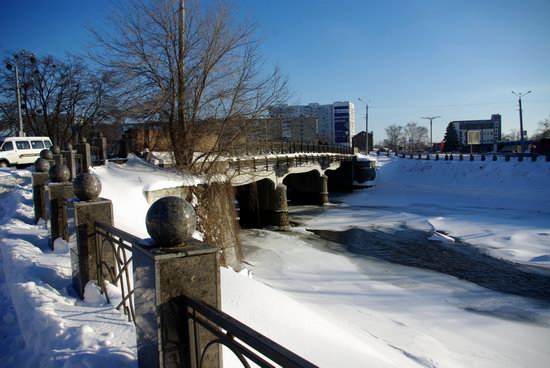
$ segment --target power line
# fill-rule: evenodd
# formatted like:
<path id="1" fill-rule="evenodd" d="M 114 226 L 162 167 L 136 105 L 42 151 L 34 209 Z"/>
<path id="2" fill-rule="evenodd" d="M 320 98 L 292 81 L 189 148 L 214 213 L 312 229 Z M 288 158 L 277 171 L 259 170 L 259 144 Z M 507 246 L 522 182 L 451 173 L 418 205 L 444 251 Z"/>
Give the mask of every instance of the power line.
<path id="1" fill-rule="evenodd" d="M 435 108 L 456 107 L 479 106 L 491 105 L 504 104 L 510 104 L 510 101 L 502 101 L 500 102 L 477 103 L 463 104 L 453 104 L 431 105 L 406 105 L 402 106 L 392 105 L 385 105 L 387 106 L 381 105 L 380 106 L 374 105 L 369 105 L 369 108 L 382 109 L 401 109 L 424 108 Z M 529 100 L 530 103 L 550 103 L 550 100 Z"/>

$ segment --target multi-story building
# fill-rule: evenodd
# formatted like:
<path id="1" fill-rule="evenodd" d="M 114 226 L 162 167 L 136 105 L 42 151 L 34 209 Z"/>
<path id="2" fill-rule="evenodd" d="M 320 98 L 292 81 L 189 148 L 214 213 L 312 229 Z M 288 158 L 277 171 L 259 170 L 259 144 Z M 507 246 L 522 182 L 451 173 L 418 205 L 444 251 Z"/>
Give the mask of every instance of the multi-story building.
<path id="1" fill-rule="evenodd" d="M 313 117 L 287 117 L 285 118 L 268 118 L 251 121 L 247 123 L 248 138 L 262 142 L 282 141 L 289 142 L 305 142 L 310 143 L 317 142 L 318 136 L 318 127 L 317 118 Z"/>
<path id="2" fill-rule="evenodd" d="M 501 114 L 492 114 L 491 119 L 485 120 L 451 121 L 458 135 L 460 145 L 469 145 L 473 143 L 468 141 L 469 131 L 470 133 L 470 139 L 479 137 L 479 143 L 472 144 L 477 148 L 480 148 L 484 150 L 491 149 L 496 142 L 501 140 Z"/>
<path id="3" fill-rule="evenodd" d="M 347 101 L 345 102 L 337 102 L 333 103 L 333 111 L 334 143 L 348 146 L 352 146 L 352 138 L 355 134 L 355 112 L 353 103 Z"/>
<path id="4" fill-rule="evenodd" d="M 333 144 L 339 144 L 351 146 L 351 139 L 354 134 L 355 128 L 355 112 L 353 103 L 347 102 L 337 102 L 330 104 L 321 105 L 317 103 L 311 103 L 307 105 L 281 105 L 270 108 L 270 117 L 275 118 L 315 117 L 317 120 L 317 139 L 320 143 Z"/>
<path id="5" fill-rule="evenodd" d="M 360 152 L 366 152 L 367 146 L 367 138 L 368 136 L 368 147 L 373 147 L 373 133 L 371 132 L 367 135 L 366 131 L 362 131 L 352 137 L 352 147 L 357 149 Z"/>

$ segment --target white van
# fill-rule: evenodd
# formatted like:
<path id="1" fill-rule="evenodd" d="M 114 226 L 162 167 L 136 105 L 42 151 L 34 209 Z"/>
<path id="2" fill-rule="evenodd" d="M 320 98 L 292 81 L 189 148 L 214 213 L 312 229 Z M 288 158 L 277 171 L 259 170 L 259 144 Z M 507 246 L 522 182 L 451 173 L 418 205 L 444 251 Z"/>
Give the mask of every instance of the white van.
<path id="1" fill-rule="evenodd" d="M 39 156 L 41 150 L 48 149 L 52 146 L 51 140 L 47 137 L 2 137 L 0 140 L 0 167 L 5 167 L 13 165 L 22 165 L 34 163 Z"/>

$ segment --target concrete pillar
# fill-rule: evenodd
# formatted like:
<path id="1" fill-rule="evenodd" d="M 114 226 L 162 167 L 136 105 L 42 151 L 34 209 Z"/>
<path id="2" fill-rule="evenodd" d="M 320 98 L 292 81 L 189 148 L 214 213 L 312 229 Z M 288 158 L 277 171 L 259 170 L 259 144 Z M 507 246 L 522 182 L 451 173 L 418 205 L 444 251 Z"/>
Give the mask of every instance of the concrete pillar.
<path id="1" fill-rule="evenodd" d="M 46 195 L 47 185 L 49 181 L 49 177 L 47 172 L 37 172 L 32 174 L 33 194 L 33 201 L 35 217 L 35 223 L 38 223 L 39 219 L 41 218 L 47 221 Z"/>
<path id="2" fill-rule="evenodd" d="M 82 138 L 81 143 L 77 144 L 77 153 L 81 155 L 82 160 L 81 162 L 80 173 L 89 173 L 89 169 L 92 165 L 91 158 L 91 153 L 90 144 L 88 143 L 87 142 L 85 138 Z"/>
<path id="3" fill-rule="evenodd" d="M 272 192 L 272 198 L 270 211 L 271 213 L 271 225 L 281 227 L 289 226 L 288 215 L 287 192 L 286 194 L 287 187 L 283 184 L 279 184 Z"/>
<path id="4" fill-rule="evenodd" d="M 49 244 L 51 249 L 53 249 L 53 244 L 56 238 L 62 238 L 68 242 L 68 239 L 66 213 L 64 206 L 64 202 L 74 196 L 74 194 L 71 182 L 55 182 L 48 184 L 48 189 L 46 192 L 46 200 L 49 212 L 48 215 L 49 221 L 48 221 L 50 237 Z"/>
<path id="5" fill-rule="evenodd" d="M 72 149 L 72 145 L 68 144 L 66 148 L 66 150 L 62 151 L 62 154 L 64 158 L 65 163 L 68 169 L 70 174 L 69 181 L 73 181 L 75 177 L 76 179 L 77 174 L 76 155 L 76 151 Z"/>
<path id="6" fill-rule="evenodd" d="M 101 222 L 109 225 L 113 225 L 113 207 L 111 201 L 103 198 L 99 198 L 86 201 L 75 201 L 67 203 L 68 243 L 69 241 L 72 270 L 72 276 L 73 286 L 81 299 L 83 299 L 85 285 L 91 280 L 98 280 L 97 267 L 96 240 L 96 236 L 94 228 L 94 222 Z M 111 244 L 103 244 L 100 236 L 98 246 L 102 246 L 102 260 L 109 264 L 114 265 L 114 257 Z"/>
<path id="7" fill-rule="evenodd" d="M 221 306 L 219 259 L 219 249 L 208 244 L 189 238 L 196 225 L 196 216 L 190 205 L 182 205 L 183 200 L 175 197 L 165 197 L 154 203 L 147 214 L 146 223 L 148 232 L 153 239 L 149 245 L 133 244 L 134 297 L 138 363 L 138 367 L 195 367 L 195 362 L 191 360 L 197 349 L 200 356 L 208 343 L 216 339 L 210 332 L 198 325 L 194 325 L 187 317 L 187 308 L 183 297 L 189 297 L 205 303 L 217 309 Z M 202 367 L 221 367 L 221 349 L 219 344 L 215 344 L 206 351 Z M 195 336 L 198 342 L 195 346 Z"/>
<path id="8" fill-rule="evenodd" d="M 93 140 L 94 146 L 98 148 L 98 154 L 97 158 L 99 162 L 99 165 L 105 165 L 107 158 L 107 140 L 103 135 L 101 132 L 97 135 L 99 136 Z"/>
<path id="9" fill-rule="evenodd" d="M 122 137 L 119 142 L 119 155 L 118 153 L 119 158 L 127 158 L 129 153 L 129 139 L 127 134 L 123 134 Z"/>
<path id="10" fill-rule="evenodd" d="M 329 203 L 328 179 L 326 175 L 321 175 L 320 180 L 319 187 L 320 191 L 319 192 L 319 204 L 321 205 L 325 205 Z"/>
<path id="11" fill-rule="evenodd" d="M 64 203 L 67 199 L 72 198 L 74 194 L 72 183 L 68 181 L 70 174 L 68 168 L 64 165 L 62 156 L 59 155 L 55 158 L 57 163 L 48 170 L 50 182 L 48 186 L 46 202 L 49 213 L 48 216 L 49 219 L 48 224 L 50 236 L 50 246 L 53 250 L 53 243 L 58 238 L 62 238 L 67 241 L 68 239 L 67 230 L 66 213 Z"/>

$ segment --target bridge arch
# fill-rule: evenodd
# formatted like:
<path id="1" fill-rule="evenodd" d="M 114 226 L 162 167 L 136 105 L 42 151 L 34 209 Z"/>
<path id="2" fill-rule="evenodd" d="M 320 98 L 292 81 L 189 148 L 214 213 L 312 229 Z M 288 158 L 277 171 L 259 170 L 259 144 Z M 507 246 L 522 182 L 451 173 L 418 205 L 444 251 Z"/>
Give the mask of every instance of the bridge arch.
<path id="1" fill-rule="evenodd" d="M 282 184 L 276 185 L 270 178 L 266 178 L 247 184 L 235 186 L 236 199 L 239 211 L 239 223 L 242 228 L 257 228 L 269 225 L 284 226 L 288 226 L 288 212 L 286 192 L 286 187 Z"/>
<path id="2" fill-rule="evenodd" d="M 287 187 L 287 196 L 291 204 L 303 204 L 324 205 L 328 203 L 328 179 L 323 170 L 318 169 L 314 169 L 309 171 L 300 173 L 291 173 L 285 176 L 282 183 Z"/>

